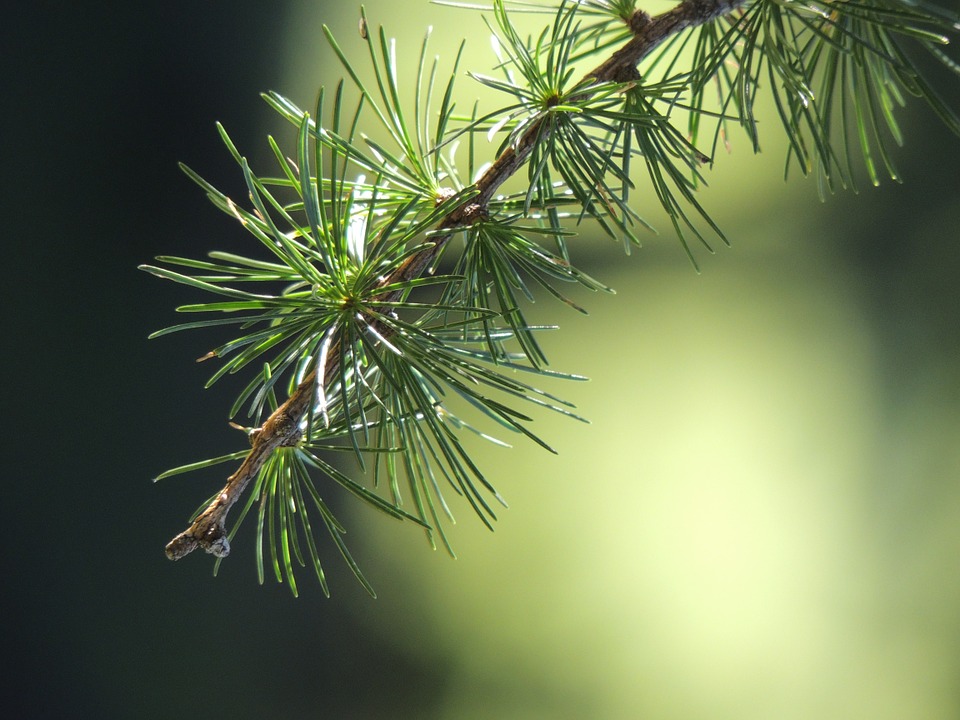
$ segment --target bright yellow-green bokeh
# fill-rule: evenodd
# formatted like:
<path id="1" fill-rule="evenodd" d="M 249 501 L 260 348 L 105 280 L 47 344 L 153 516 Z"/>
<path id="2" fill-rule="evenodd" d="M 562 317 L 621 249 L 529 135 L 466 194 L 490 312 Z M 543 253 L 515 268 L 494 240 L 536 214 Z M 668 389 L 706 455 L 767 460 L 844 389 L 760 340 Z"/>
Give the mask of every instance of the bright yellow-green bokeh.
<path id="1" fill-rule="evenodd" d="M 844 238 L 823 237 L 813 183 L 781 184 L 783 149 L 768 111 L 767 156 L 753 157 L 743 136 L 736 139 L 734 154 L 720 157 L 703 200 L 735 242 L 714 257 L 695 249 L 704 272 L 694 273 L 668 228 L 629 259 L 607 241 L 587 237 L 578 251 L 592 273 L 618 290 L 615 296 L 577 294 L 592 314 L 585 319 L 547 298 L 538 302 L 532 316 L 562 328 L 545 342 L 553 367 L 590 376 L 589 384 L 552 384 L 549 389 L 573 400 L 592 425 L 540 413 L 534 429 L 560 451 L 556 457 L 517 437 L 511 451 L 475 443 L 482 467 L 509 503 L 492 534 L 449 492 L 458 523 L 449 530 L 460 559 L 429 551 L 420 532 L 359 509 L 350 520 L 351 539 L 382 599 L 356 610 L 404 652 L 451 667 L 450 683 L 439 689 L 444 718 L 517 718 L 804 720 L 811 718 L 930 719 L 957 716 L 959 588 L 953 575 L 960 543 L 958 494 L 944 491 L 934 516 L 898 525 L 877 478 L 900 480 L 893 492 L 928 510 L 910 491 L 942 485 L 960 475 L 960 414 L 955 401 L 906 407 L 916 418 L 891 423 L 881 340 L 855 267 L 833 250 Z M 435 51 L 448 57 L 464 34 L 469 38 L 463 68 L 489 72 L 488 32 L 477 15 L 419 3 L 370 2 L 367 14 L 399 39 L 398 52 L 416 55 L 425 26 L 433 23 Z M 308 104 L 318 79 L 332 85 L 341 74 L 332 54 L 321 48 L 320 20 L 345 36 L 344 47 L 363 63 L 354 8 L 345 4 L 323 18 L 309 2 L 291 25 L 291 95 Z M 464 77 L 459 87 L 465 103 L 477 95 L 476 85 Z M 891 425 L 909 434 L 893 438 Z"/>

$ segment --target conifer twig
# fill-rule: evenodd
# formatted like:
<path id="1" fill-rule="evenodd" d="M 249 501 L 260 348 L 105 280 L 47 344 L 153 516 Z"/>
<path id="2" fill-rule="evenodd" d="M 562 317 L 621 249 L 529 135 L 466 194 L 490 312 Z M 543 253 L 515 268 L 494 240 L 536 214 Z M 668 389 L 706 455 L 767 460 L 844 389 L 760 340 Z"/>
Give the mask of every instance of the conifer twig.
<path id="1" fill-rule="evenodd" d="M 256 429 L 250 433 L 251 449 L 238 469 L 228 478 L 222 491 L 195 519 L 189 527 L 166 544 L 166 556 L 172 560 L 178 560 L 198 548 L 219 557 L 228 555 L 230 550 L 225 523 L 230 510 L 272 454 L 279 448 L 296 444 L 300 438 L 300 425 L 314 397 L 317 374 L 315 369 L 305 376 L 293 393 Z M 748 0 L 684 0 L 679 5 L 654 17 L 639 9 L 626 21 L 634 36 L 607 60 L 585 76 L 584 83 L 627 82 L 640 79 L 636 65 L 668 38 L 682 31 L 708 22 L 740 8 Z M 523 166 L 542 137 L 541 120 L 531 124 L 517 142 L 506 148 L 473 185 L 477 193 L 470 202 L 456 208 L 443 219 L 426 248 L 410 257 L 382 282 L 381 288 L 418 278 L 431 267 L 455 232 L 484 218 L 490 201 L 500 186 Z M 323 377 L 334 377 L 338 369 L 340 352 L 330 349 Z M 401 291 L 385 294 L 382 302 L 394 302 Z M 589 86 L 583 95 L 589 95 Z"/>

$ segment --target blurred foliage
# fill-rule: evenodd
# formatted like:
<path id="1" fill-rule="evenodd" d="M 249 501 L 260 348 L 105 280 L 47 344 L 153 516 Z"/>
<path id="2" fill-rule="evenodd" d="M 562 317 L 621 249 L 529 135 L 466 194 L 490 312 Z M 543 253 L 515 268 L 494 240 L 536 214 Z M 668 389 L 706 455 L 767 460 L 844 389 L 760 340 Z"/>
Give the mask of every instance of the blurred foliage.
<path id="1" fill-rule="evenodd" d="M 555 459 L 522 447 L 489 456 L 511 508 L 492 537 L 470 523 L 457 527 L 458 562 L 419 554 L 409 533 L 380 524 L 360 542 L 385 593 L 374 609 L 360 608 L 355 616 L 411 658 L 448 667 L 445 682 L 426 691 L 431 701 L 396 712 L 396 717 L 481 718 L 772 718 L 847 717 L 944 719 L 958 715 L 960 592 L 955 560 L 960 549 L 960 400 L 958 250 L 952 239 L 959 224 L 956 140 L 943 131 L 927 131 L 929 114 L 904 115 L 905 150 L 893 153 L 905 183 L 818 203 L 811 182 L 770 183 L 790 146 L 768 138 L 759 157 L 736 138 L 712 171 L 704 195 L 732 241 L 732 249 L 706 261 L 697 277 L 667 240 L 653 240 L 627 264 L 609 244 L 591 241 L 587 270 L 619 293 L 585 302 L 590 318 L 567 315 L 547 349 L 557 366 L 582 369 L 592 380 L 569 395 L 594 423 L 589 429 L 545 421 L 544 431 L 562 451 Z M 413 33 L 422 22 L 442 23 L 447 9 L 429 9 L 406 19 Z M 776 120 L 776 108 L 761 101 L 753 108 L 761 129 Z M 463 66 L 480 66 L 486 49 L 467 45 Z M 391 5 L 367 4 L 371 17 L 388 16 Z"/>
<path id="2" fill-rule="evenodd" d="M 185 168 L 219 210 L 233 217 L 271 253 L 271 261 L 214 251 L 209 262 L 165 255 L 143 270 L 225 299 L 179 306 L 179 312 L 216 314 L 154 333 L 235 325 L 241 333 L 201 358 L 225 358 L 208 385 L 257 361 L 264 363 L 230 408 L 232 418 L 248 403 L 250 456 L 166 550 L 174 560 L 200 545 L 222 558 L 247 511 L 258 504 L 257 561 L 264 582 L 263 538 L 267 537 L 275 576 L 298 594 L 293 565 L 312 566 L 325 592 L 329 592 L 307 511 L 313 506 L 356 577 L 374 594 L 341 538 L 344 532 L 311 477 L 314 470 L 395 518 L 414 520 L 453 552 L 441 523 L 455 518 L 440 485 L 465 498 L 489 529 L 496 516 L 486 496 L 503 501 L 465 444 L 465 430 L 500 445 L 495 429 L 522 434 L 550 452 L 554 449 L 526 426 L 533 418 L 513 402 L 520 400 L 576 418 L 570 403 L 515 377 L 518 371 L 553 378 L 579 379 L 552 371 L 536 334 L 552 326 L 529 324 L 520 305 L 534 301 L 525 277 L 582 312 L 551 283 L 557 280 L 608 289 L 574 266 L 568 241 L 586 218 L 629 250 L 640 243 L 634 228 L 653 229 L 630 203 L 632 158 L 642 157 L 654 195 L 696 268 L 684 231 L 690 231 L 712 252 L 695 219 L 728 240 L 695 195 L 711 157 L 696 149 L 702 121 L 714 122 L 713 150 L 734 121 L 744 128 L 754 150 L 760 150 L 755 107 L 762 76 L 788 143 L 788 159 L 831 189 L 856 185 L 849 133 L 858 135 L 860 155 L 872 184 L 879 184 L 874 147 L 892 179 L 898 179 L 884 136 L 904 142 L 894 111 L 908 93 L 924 99 L 951 131 L 960 134 L 960 120 L 929 86 L 904 45 L 911 43 L 955 73 L 960 67 L 940 49 L 957 24 L 932 9 L 907 7 L 899 0 L 833 4 L 770 0 L 682 5 L 652 19 L 624 2 L 494 3 L 485 16 L 500 78 L 470 71 L 470 78 L 508 98 L 484 113 L 458 114 L 455 84 L 465 44 L 458 47 L 449 77 L 428 60 L 429 28 L 420 47 L 411 91 L 404 92 L 396 42 L 360 8 L 358 34 L 369 58 L 365 75 L 326 24 L 322 32 L 360 97 L 351 102 L 338 82 L 328 119 L 321 88 L 313 117 L 279 92 L 266 95 L 268 103 L 299 130 L 293 159 L 270 137 L 279 177 L 258 175 L 221 126 L 221 137 L 243 173 L 252 207 L 248 211 L 192 170 Z M 313 454 L 342 442 L 363 469 L 372 454 L 375 465 L 371 491 Z M 517 10 L 548 13 L 549 22 L 535 35 L 525 36 L 512 19 Z M 253 491 L 228 533 L 223 518 L 254 475 Z M 432 275 L 439 257 L 465 241 L 452 275 Z M 487 163 L 475 170 L 476 137 L 501 138 Z M 201 469 L 241 456 L 235 453 L 178 467 L 158 477 Z M 504 195 L 496 191 L 525 164 L 525 191 Z M 679 107 L 689 116 L 687 139 L 671 115 Z M 469 140 L 466 167 L 455 155 L 462 139 Z M 274 389 L 282 378 L 290 399 L 280 405 Z M 706 85 L 716 85 L 717 104 L 705 102 Z M 279 458 L 248 466 L 265 449 Z M 424 296 L 422 288 L 442 288 L 439 300 Z M 276 416 L 293 424 L 280 438 Z M 625 22 L 637 37 L 622 45 Z M 444 88 L 436 117 L 431 99 Z M 692 37 L 693 57 L 682 55 Z"/>

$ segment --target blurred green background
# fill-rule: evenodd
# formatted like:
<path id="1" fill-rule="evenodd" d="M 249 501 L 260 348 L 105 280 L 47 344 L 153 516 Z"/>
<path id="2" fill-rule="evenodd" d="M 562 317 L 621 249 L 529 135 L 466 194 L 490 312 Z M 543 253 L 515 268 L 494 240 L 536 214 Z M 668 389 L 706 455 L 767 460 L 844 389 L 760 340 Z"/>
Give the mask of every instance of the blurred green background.
<path id="1" fill-rule="evenodd" d="M 298 601 L 281 585 L 257 586 L 249 526 L 215 580 L 208 556 L 168 563 L 162 546 L 223 479 L 216 473 L 150 484 L 150 478 L 169 466 L 235 449 L 224 415 L 237 386 L 201 390 L 210 370 L 192 362 L 211 345 L 200 333 L 147 342 L 147 333 L 172 323 L 185 291 L 134 269 L 158 254 L 195 256 L 235 248 L 240 234 L 176 168 L 181 159 L 238 198 L 243 180 L 212 127 L 220 119 L 243 152 L 267 165 L 266 134 L 287 131 L 256 94 L 273 88 L 309 107 L 317 87 L 342 75 L 318 28 L 326 21 L 353 54 L 361 52 L 353 3 L 289 2 L 128 3 L 81 7 L 24 6 L 3 22 L 2 200 L 5 220 L 4 457 L 3 716 L 21 718 L 515 718 L 782 719 L 803 718 L 940 719 L 960 717 L 960 252 L 960 142 L 914 105 L 903 115 L 909 144 L 896 156 L 906 182 L 818 201 L 812 181 L 781 182 L 783 147 L 771 122 L 759 158 L 737 137 L 731 156 L 721 156 L 702 200 L 734 242 L 714 255 L 696 251 L 703 273 L 694 272 L 667 227 L 629 258 L 606 239 L 583 237 L 579 257 L 587 271 L 617 289 L 616 296 L 577 295 L 590 317 L 543 299 L 533 316 L 562 326 L 546 343 L 555 368 L 589 375 L 591 382 L 550 388 L 574 400 L 591 425 L 542 416 L 536 424 L 560 455 L 522 444 L 511 450 L 482 449 L 484 466 L 510 504 L 492 535 L 460 504 L 452 537 L 460 558 L 431 551 L 414 526 L 389 522 L 342 497 L 331 498 L 350 531 L 348 540 L 381 599 L 368 599 L 327 544 L 332 600 L 308 581 Z M 372 26 L 383 22 L 409 57 L 416 53 L 426 25 L 435 26 L 432 46 L 443 56 L 468 34 L 467 68 L 489 69 L 487 32 L 477 16 L 419 2 L 400 4 L 367 2 Z M 459 86 L 465 100 L 478 93 L 466 77 Z M 945 99 L 960 106 L 956 81 Z"/>

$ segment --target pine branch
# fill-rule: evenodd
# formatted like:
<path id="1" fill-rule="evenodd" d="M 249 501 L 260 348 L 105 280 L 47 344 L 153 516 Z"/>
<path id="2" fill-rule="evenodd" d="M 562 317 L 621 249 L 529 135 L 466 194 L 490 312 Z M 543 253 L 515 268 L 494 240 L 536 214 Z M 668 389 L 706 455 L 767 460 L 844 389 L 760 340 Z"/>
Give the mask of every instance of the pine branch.
<path id="1" fill-rule="evenodd" d="M 517 400 L 579 419 L 568 403 L 518 379 L 521 372 L 552 378 L 584 379 L 550 370 L 536 335 L 545 328 L 528 323 L 521 308 L 534 283 L 582 313 L 555 285 L 559 280 L 593 290 L 609 290 L 572 265 L 566 241 L 585 217 L 630 250 L 638 226 L 650 227 L 630 204 L 631 161 L 642 162 L 653 191 L 695 267 L 696 262 L 684 236 L 688 231 L 713 252 L 699 229 L 702 220 L 724 243 L 726 238 L 697 200 L 696 191 L 728 124 L 737 123 L 759 151 L 754 102 L 759 87 L 770 95 L 788 140 L 787 166 L 818 177 L 821 191 L 854 186 L 855 158 L 876 184 L 882 171 L 899 181 L 889 147 L 904 140 L 894 112 L 910 96 L 919 97 L 959 136 L 960 118 L 925 80 L 910 53 L 918 49 L 960 76 L 960 66 L 943 50 L 960 25 L 950 14 L 920 0 L 687 0 L 655 17 L 635 9 L 635 0 L 561 0 L 553 9 L 527 0 L 494 0 L 488 22 L 501 76 L 468 75 L 509 98 L 488 115 L 454 113 L 453 86 L 461 55 L 458 51 L 437 112 L 433 111 L 438 63 L 426 62 L 429 31 L 420 50 L 413 115 L 400 98 L 394 40 L 370 31 L 362 8 L 360 31 L 372 61 L 373 81 L 366 82 L 325 26 L 327 38 L 359 93 L 356 110 L 344 115 L 344 80 L 334 91 L 332 113 L 324 113 L 324 87 L 312 117 L 275 92 L 264 99 L 299 130 L 296 152 L 291 159 L 269 138 L 281 176 L 258 177 L 219 124 L 222 139 L 243 172 L 252 206 L 241 207 L 187 167 L 183 168 L 219 210 L 233 216 L 270 254 L 271 261 L 212 251 L 209 260 L 162 257 L 158 261 L 190 270 L 141 266 L 153 274 L 220 297 L 215 301 L 180 306 L 177 311 L 217 315 L 163 329 L 150 337 L 186 329 L 232 325 L 240 332 L 204 357 L 226 358 L 207 384 L 270 356 L 234 401 L 229 417 L 249 405 L 249 449 L 168 470 L 159 478 L 241 460 L 223 488 L 167 546 L 167 556 L 177 560 L 199 547 L 222 559 L 245 516 L 257 516 L 257 562 L 262 583 L 265 565 L 297 595 L 294 565 L 311 566 L 329 596 L 312 528 L 324 528 L 359 581 L 374 594 L 340 537 L 345 532 L 313 483 L 316 473 L 394 518 L 411 520 L 447 546 L 443 516 L 454 519 L 442 493 L 450 489 L 467 501 L 489 529 L 496 517 L 489 499 L 502 500 L 461 441 L 466 432 L 505 445 L 462 417 L 461 409 L 553 450 L 529 430 Z M 372 491 L 325 461 L 326 452 L 351 451 L 365 473 L 365 458 L 373 457 Z M 514 12 L 547 12 L 553 17 L 538 36 L 522 37 L 510 17 Z M 493 163 L 475 173 L 475 137 L 503 137 Z M 448 275 L 433 273 L 453 237 L 463 237 L 464 247 Z M 358 132 L 362 108 L 371 108 L 385 136 L 374 138 Z M 502 195 L 501 186 L 525 167 L 527 189 Z M 716 122 L 710 156 L 697 149 L 702 129 Z M 228 534 L 226 516 L 245 493 L 246 497 Z M 454 155 L 465 137 L 469 158 L 464 169 Z M 406 482 L 414 512 L 402 510 L 401 483 Z M 602 63 L 573 83 L 575 66 Z M 673 111 L 688 115 L 686 133 L 678 128 Z M 275 390 L 283 377 L 288 399 L 279 404 Z M 419 301 L 425 286 L 439 288 L 439 296 Z M 385 476 L 392 501 L 375 491 Z"/>
<path id="2" fill-rule="evenodd" d="M 238 469 L 228 479 L 223 489 L 195 519 L 189 527 L 168 543 L 166 553 L 169 559 L 178 560 L 198 548 L 219 557 L 228 556 L 230 549 L 225 522 L 229 512 L 264 465 L 279 448 L 296 445 L 300 437 L 300 425 L 308 413 L 316 395 L 317 375 L 315 370 L 307 374 L 287 400 L 276 409 L 259 428 L 250 433 L 251 449 Z M 745 4 L 748 0 L 685 0 L 672 9 L 653 17 L 642 11 L 637 11 L 626 21 L 633 37 L 603 63 L 585 76 L 577 86 L 585 88 L 578 97 L 590 96 L 591 86 L 640 80 L 637 65 L 666 40 L 680 32 L 733 12 Z M 475 196 L 446 215 L 424 249 L 411 256 L 382 281 L 382 287 L 396 286 L 419 277 L 433 265 L 454 233 L 479 221 L 486 217 L 489 203 L 501 185 L 527 163 L 537 143 L 545 141 L 541 118 L 530 125 L 517 142 L 507 147 L 474 184 Z M 320 382 L 338 373 L 340 353 L 331 349 Z M 398 290 L 385 293 L 380 300 L 384 303 L 395 302 L 403 292 Z"/>

